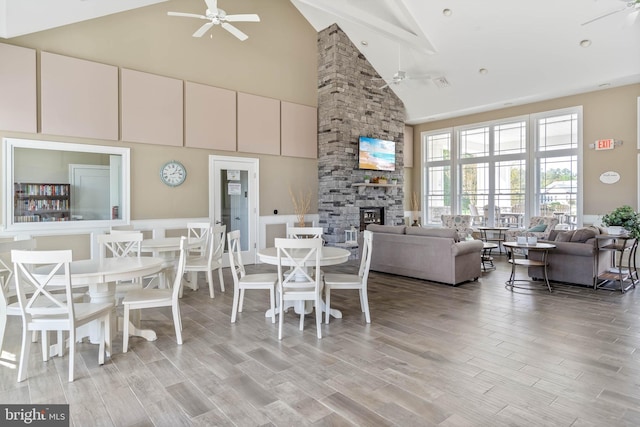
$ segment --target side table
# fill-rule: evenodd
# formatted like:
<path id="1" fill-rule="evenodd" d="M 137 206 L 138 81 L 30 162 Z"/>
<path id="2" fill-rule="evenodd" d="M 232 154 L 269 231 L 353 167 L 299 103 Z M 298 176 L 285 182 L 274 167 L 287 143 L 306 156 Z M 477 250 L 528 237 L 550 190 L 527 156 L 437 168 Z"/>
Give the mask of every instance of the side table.
<path id="1" fill-rule="evenodd" d="M 491 270 L 495 270 L 495 266 L 493 262 L 493 258 L 491 255 L 491 250 L 498 248 L 498 244 L 487 242 L 483 242 L 483 247 L 481 257 L 482 268 L 484 272 Z"/>
<path id="2" fill-rule="evenodd" d="M 597 251 L 611 251 L 613 267 L 606 272 L 599 275 L 594 285 L 594 289 L 602 288 L 607 289 L 606 286 L 609 282 L 618 282 L 621 293 L 625 293 L 629 288 L 635 288 L 636 282 L 639 279 L 636 264 L 636 253 L 638 244 L 637 239 L 626 235 L 618 235 L 605 234 L 596 236 Z M 625 266 L 623 260 L 628 254 L 628 262 Z M 625 286 L 626 280 L 630 280 L 630 284 Z M 601 245 L 601 241 L 606 243 Z"/>
<path id="3" fill-rule="evenodd" d="M 505 240 L 505 231 L 509 230 L 509 227 L 496 227 L 482 226 L 477 228 L 480 232 L 481 240 L 485 242 L 494 242 L 498 245 L 499 253 L 502 253 L 500 246 Z M 486 232 L 493 232 L 493 233 L 497 232 L 497 236 L 493 235 L 490 238 Z"/>
<path id="4" fill-rule="evenodd" d="M 538 267 L 543 267 L 543 277 L 544 283 L 549 291 L 549 292 L 553 292 L 549 282 L 547 274 L 547 267 L 548 263 L 547 258 L 549 250 L 554 249 L 556 245 L 549 243 L 538 243 L 534 245 L 524 244 L 519 244 L 516 242 L 503 242 L 503 246 L 504 246 L 508 256 L 508 262 L 512 265 L 512 269 L 510 277 L 505 283 L 506 287 L 510 287 L 512 292 L 515 286 L 517 288 L 516 282 L 527 282 L 532 283 L 532 279 L 515 279 L 516 270 L 516 266 L 522 266 L 529 267 L 533 266 Z M 517 258 L 514 249 L 518 249 L 522 250 L 526 253 L 528 251 L 538 251 L 542 253 L 541 260 L 533 260 L 526 258 Z M 523 288 L 527 290 L 531 288 Z"/>

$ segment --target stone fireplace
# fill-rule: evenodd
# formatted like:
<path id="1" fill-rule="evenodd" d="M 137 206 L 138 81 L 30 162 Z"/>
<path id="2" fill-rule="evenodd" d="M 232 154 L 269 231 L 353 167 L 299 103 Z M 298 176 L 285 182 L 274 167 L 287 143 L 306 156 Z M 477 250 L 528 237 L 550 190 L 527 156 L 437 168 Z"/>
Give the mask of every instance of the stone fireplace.
<path id="1" fill-rule="evenodd" d="M 392 225 L 404 223 L 403 189 L 404 142 L 405 110 L 403 104 L 390 88 L 380 89 L 379 75 L 362 54 L 336 24 L 318 32 L 318 199 L 319 225 L 325 229 L 324 237 L 328 245 L 344 243 L 345 231 L 354 227 L 360 231 L 360 208 L 382 208 L 382 223 Z M 358 169 L 358 136 L 367 136 L 396 142 L 396 171 L 367 171 Z M 397 180 L 398 184 L 393 186 L 357 185 L 363 183 L 365 175 Z"/>

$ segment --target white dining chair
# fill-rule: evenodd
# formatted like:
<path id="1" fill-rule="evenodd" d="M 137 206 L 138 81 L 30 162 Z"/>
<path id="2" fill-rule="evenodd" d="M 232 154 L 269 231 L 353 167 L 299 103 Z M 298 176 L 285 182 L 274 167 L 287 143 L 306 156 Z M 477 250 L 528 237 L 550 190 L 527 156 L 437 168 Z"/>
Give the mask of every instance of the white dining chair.
<path id="1" fill-rule="evenodd" d="M 128 352 L 129 334 L 131 315 L 131 310 L 140 310 L 148 308 L 171 307 L 174 326 L 178 345 L 182 345 L 182 327 L 179 303 L 179 296 L 180 290 L 183 284 L 183 278 L 186 259 L 190 245 L 187 238 L 183 236 L 180 243 L 180 248 L 178 260 L 175 269 L 176 275 L 171 289 L 144 288 L 131 290 L 127 293 L 122 301 L 124 307 L 123 352 Z M 195 247 L 198 244 L 193 242 L 191 247 Z M 136 316 L 138 321 L 140 316 Z"/>
<path id="2" fill-rule="evenodd" d="M 222 258 L 224 253 L 226 230 L 226 225 L 217 225 L 212 227 L 209 226 L 207 230 L 197 237 L 189 237 L 189 242 L 203 242 L 203 246 L 198 246 L 194 251 L 190 251 L 186 261 L 185 272 L 189 274 L 190 283 L 192 288 L 197 289 L 197 282 L 198 272 L 205 272 L 209 288 L 210 298 L 214 298 L 213 271 L 217 270 L 220 283 L 221 291 L 225 292 L 223 274 L 222 270 L 223 266 Z"/>
<path id="3" fill-rule="evenodd" d="M 21 316 L 20 308 L 17 299 L 17 295 L 15 287 L 13 266 L 10 259 L 10 251 L 14 249 L 25 250 L 32 250 L 36 248 L 36 243 L 35 239 L 26 239 L 22 240 L 13 240 L 4 242 L 0 242 L 0 354 L 2 354 L 4 339 L 8 316 Z M 35 332 L 31 341 L 35 342 L 37 336 Z"/>
<path id="4" fill-rule="evenodd" d="M 279 305 L 278 310 L 279 318 L 278 339 L 282 340 L 282 335 L 285 301 L 313 301 L 315 305 L 317 336 L 318 340 L 322 338 L 321 330 L 322 318 L 322 302 L 321 298 L 323 282 L 320 278 L 320 263 L 322 244 L 322 240 L 318 238 L 301 239 L 293 238 L 275 238 L 275 246 L 277 250 L 278 283 L 277 290 L 279 294 Z M 300 330 L 303 330 L 304 324 L 305 308 L 300 308 Z M 284 268 L 291 268 L 290 274 L 285 274 Z M 312 268 L 315 274 L 309 274 Z"/>
<path id="5" fill-rule="evenodd" d="M 101 234 L 97 235 L 97 241 L 100 246 L 100 258 L 104 258 L 111 257 L 115 258 L 132 257 L 140 257 L 141 251 L 141 243 L 143 239 L 143 233 L 135 231 L 124 231 L 120 230 L 109 234 Z M 125 296 L 128 291 L 142 287 L 142 278 L 138 278 L 131 281 L 120 281 L 116 283 L 115 293 L 116 303 Z"/>
<path id="6" fill-rule="evenodd" d="M 318 238 L 322 239 L 323 231 L 323 227 L 307 227 L 291 226 L 287 225 L 286 232 L 286 238 Z"/>
<path id="7" fill-rule="evenodd" d="M 358 274 L 324 273 L 324 279 L 325 301 L 325 321 L 328 325 L 330 316 L 330 306 L 331 290 L 341 289 L 357 290 L 359 291 L 361 311 L 365 313 L 366 323 L 371 323 L 367 291 L 367 285 L 371 261 L 371 257 L 373 245 L 373 232 L 366 230 L 363 233 L 363 244 L 361 256 L 361 260 Z"/>
<path id="8" fill-rule="evenodd" d="M 69 383 L 74 380 L 76 328 L 97 320 L 100 324 L 98 364 L 104 364 L 105 352 L 111 354 L 110 317 L 114 307 L 112 303 L 74 303 L 69 265 L 72 260 L 72 250 L 49 251 L 11 250 L 11 258 L 13 263 L 17 294 L 23 322 L 22 345 L 18 373 L 18 383 L 26 379 L 31 340 L 27 338 L 29 331 L 41 331 L 44 343 L 48 331 L 58 331 L 59 356 L 63 355 L 65 346 L 61 339 L 61 331 L 69 331 Z M 52 271 L 45 277 L 35 276 L 31 273 L 35 266 L 52 265 Z M 65 299 L 61 300 L 53 293 L 63 287 L 65 291 Z M 48 351 L 43 347 L 43 358 L 48 359 Z M 31 296 L 26 293 L 32 291 Z"/>
<path id="9" fill-rule="evenodd" d="M 270 308 L 272 316 L 272 323 L 275 323 L 276 310 L 275 307 L 275 289 L 278 278 L 277 274 L 273 273 L 264 273 L 246 274 L 244 264 L 242 260 L 240 238 L 240 230 L 235 230 L 227 233 L 229 261 L 230 266 L 234 283 L 234 293 L 231 318 L 231 323 L 235 323 L 237 318 L 237 313 L 242 312 L 245 292 L 245 290 L 260 289 L 269 291 L 270 301 Z"/>

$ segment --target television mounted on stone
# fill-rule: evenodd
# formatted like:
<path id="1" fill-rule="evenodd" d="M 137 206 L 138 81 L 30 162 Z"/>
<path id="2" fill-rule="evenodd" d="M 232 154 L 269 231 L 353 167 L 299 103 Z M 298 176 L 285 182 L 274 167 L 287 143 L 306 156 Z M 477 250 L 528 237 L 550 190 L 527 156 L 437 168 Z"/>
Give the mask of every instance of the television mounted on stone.
<path id="1" fill-rule="evenodd" d="M 359 155 L 358 168 L 368 170 L 391 171 L 395 171 L 396 162 L 395 143 L 396 142 L 369 137 L 359 136 Z"/>

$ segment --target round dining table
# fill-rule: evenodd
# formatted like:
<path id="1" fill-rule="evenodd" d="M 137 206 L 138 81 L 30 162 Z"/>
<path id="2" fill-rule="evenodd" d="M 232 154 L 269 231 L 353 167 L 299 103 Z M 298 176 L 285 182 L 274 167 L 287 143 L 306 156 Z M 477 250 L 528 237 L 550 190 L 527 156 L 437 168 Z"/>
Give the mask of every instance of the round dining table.
<path id="1" fill-rule="evenodd" d="M 150 254 L 154 257 L 158 257 L 164 260 L 163 268 L 158 275 L 159 284 L 158 285 L 159 288 L 167 288 L 167 283 L 166 272 L 173 270 L 174 266 L 175 266 L 176 256 L 180 249 L 180 245 L 181 237 L 161 237 L 161 238 L 142 239 L 140 251 L 144 254 Z"/>
<path id="2" fill-rule="evenodd" d="M 342 248 L 327 246 L 322 246 L 320 254 L 320 266 L 326 266 L 339 264 L 347 262 L 351 254 L 349 250 Z M 257 254 L 260 261 L 272 265 L 278 265 L 278 261 L 277 248 L 273 247 L 268 247 L 259 250 Z M 330 315 L 336 318 L 342 318 L 342 314 L 340 310 L 334 309 L 330 309 Z M 302 248 L 299 252 L 302 259 L 309 251 Z M 309 259 L 307 263 L 309 267 L 315 265 L 315 259 Z M 288 260 L 282 257 L 283 265 L 292 266 L 292 263 L 289 263 Z M 273 317 L 270 309 L 265 312 L 265 317 Z M 296 251 L 289 252 L 295 257 Z M 325 311 L 324 301 L 321 310 Z"/>
<path id="3" fill-rule="evenodd" d="M 113 303 L 115 299 L 115 286 L 117 281 L 128 281 L 158 273 L 161 271 L 166 261 L 165 258 L 140 256 L 140 257 L 106 258 L 71 261 L 69 265 L 72 287 L 88 287 L 88 293 L 91 301 L 96 303 L 109 302 Z M 157 337 L 155 331 L 140 329 L 134 326 L 130 335 L 140 336 L 150 341 L 154 341 Z M 34 275 L 47 275 L 54 266 L 48 265 L 34 269 Z M 91 342 L 97 342 L 97 331 L 92 330 L 90 334 Z M 55 275 L 51 283 L 55 285 L 56 281 Z"/>

